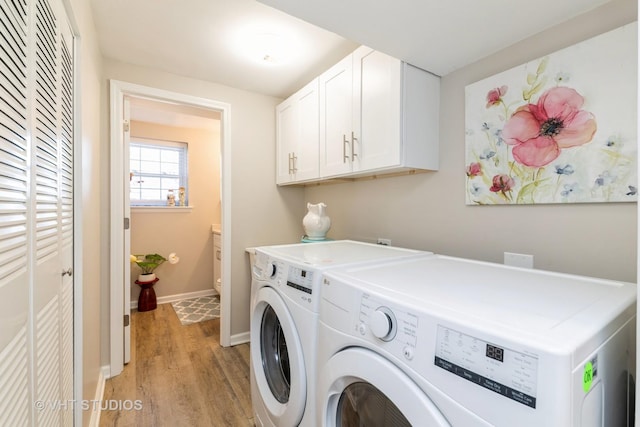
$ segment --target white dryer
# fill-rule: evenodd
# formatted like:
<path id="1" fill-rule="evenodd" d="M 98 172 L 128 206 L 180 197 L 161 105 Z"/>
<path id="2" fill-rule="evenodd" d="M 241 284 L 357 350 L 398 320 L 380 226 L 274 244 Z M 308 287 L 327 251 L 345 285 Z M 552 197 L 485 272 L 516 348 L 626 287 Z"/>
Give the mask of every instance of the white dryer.
<path id="1" fill-rule="evenodd" d="M 434 256 L 382 265 L 339 269 L 325 272 L 321 292 L 318 351 L 317 426 L 489 426 L 517 427 L 626 426 L 631 414 L 629 398 L 635 372 L 636 285 L 439 256 Z"/>
<path id="2" fill-rule="evenodd" d="M 315 426 L 315 404 L 316 364 L 319 291 L 322 272 L 335 267 L 391 260 L 404 257 L 429 256 L 426 252 L 344 240 L 262 247 L 255 248 L 255 260 L 252 269 L 252 282 L 250 320 L 251 354 L 251 390 L 256 426 Z"/>

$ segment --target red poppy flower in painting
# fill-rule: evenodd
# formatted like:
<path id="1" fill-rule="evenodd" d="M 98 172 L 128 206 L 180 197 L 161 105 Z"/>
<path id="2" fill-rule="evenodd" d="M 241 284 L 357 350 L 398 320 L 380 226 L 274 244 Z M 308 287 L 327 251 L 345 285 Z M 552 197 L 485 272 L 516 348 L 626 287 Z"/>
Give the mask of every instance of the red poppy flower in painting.
<path id="1" fill-rule="evenodd" d="M 496 105 L 502 102 L 502 98 L 506 93 L 509 88 L 505 85 L 501 86 L 501 87 L 490 90 L 487 95 L 487 101 L 486 108 Z"/>
<path id="2" fill-rule="evenodd" d="M 505 142 L 513 147 L 512 153 L 515 160 L 523 165 L 535 167 L 541 167 L 547 165 L 559 156 L 561 149 L 582 145 L 590 141 L 598 128 L 593 114 L 581 109 L 585 100 L 578 92 L 573 89 L 565 87 L 556 87 L 548 90 L 541 96 L 536 104 L 528 104 L 518 109 L 509 119 L 503 128 L 502 135 Z"/>
<path id="3" fill-rule="evenodd" d="M 491 192 L 500 192 L 504 194 L 509 191 L 511 191 L 515 184 L 514 180 L 506 174 L 501 174 L 493 177 L 492 182 L 492 186 L 490 189 Z"/>
<path id="4" fill-rule="evenodd" d="M 468 177 L 473 177 L 478 176 L 482 174 L 482 169 L 480 163 L 474 162 L 467 167 L 466 173 Z"/>

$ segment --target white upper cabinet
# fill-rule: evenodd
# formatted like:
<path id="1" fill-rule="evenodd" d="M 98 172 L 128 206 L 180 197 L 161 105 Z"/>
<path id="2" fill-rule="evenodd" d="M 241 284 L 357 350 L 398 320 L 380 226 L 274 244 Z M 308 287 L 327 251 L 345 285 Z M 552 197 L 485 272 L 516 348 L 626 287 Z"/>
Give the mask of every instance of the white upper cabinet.
<path id="1" fill-rule="evenodd" d="M 352 154 L 353 143 L 352 139 L 353 125 L 354 92 L 353 87 L 353 57 L 349 55 L 320 76 L 320 176 L 323 177 L 339 175 L 349 173 L 352 169 Z"/>
<path id="2" fill-rule="evenodd" d="M 320 177 L 325 178 L 340 176 L 362 176 L 405 171 L 413 169 L 438 170 L 438 140 L 439 78 L 425 71 L 363 45 L 320 77 Z"/>
<path id="3" fill-rule="evenodd" d="M 315 180 L 319 179 L 319 112 L 318 79 L 316 78 L 299 91 L 280 104 L 276 108 L 277 154 L 277 184 L 281 185 Z"/>
<path id="4" fill-rule="evenodd" d="M 300 104 L 305 93 L 311 93 L 309 87 L 304 88 L 277 107 L 278 127 L 278 184 L 320 180 L 341 177 L 355 177 L 393 173 L 415 170 L 437 170 L 439 166 L 439 77 L 370 48 L 362 46 L 314 80 L 319 98 L 318 124 L 311 119 L 311 107 L 302 115 Z M 318 158 L 318 171 L 315 176 L 301 173 L 305 164 L 301 160 L 302 152 L 296 134 L 314 131 L 319 125 Z M 311 135 L 307 135 L 303 141 L 311 143 Z"/>

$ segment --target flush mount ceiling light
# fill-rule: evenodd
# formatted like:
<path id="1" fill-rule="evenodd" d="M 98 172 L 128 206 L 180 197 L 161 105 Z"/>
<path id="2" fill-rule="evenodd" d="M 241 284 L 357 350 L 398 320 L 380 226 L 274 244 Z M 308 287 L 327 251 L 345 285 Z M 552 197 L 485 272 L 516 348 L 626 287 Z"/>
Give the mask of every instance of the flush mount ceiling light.
<path id="1" fill-rule="evenodd" d="M 269 31 L 254 32 L 245 33 L 237 38 L 236 46 L 234 48 L 239 55 L 252 62 L 270 66 L 282 65 L 292 61 L 297 51 L 293 37 L 289 37 Z"/>

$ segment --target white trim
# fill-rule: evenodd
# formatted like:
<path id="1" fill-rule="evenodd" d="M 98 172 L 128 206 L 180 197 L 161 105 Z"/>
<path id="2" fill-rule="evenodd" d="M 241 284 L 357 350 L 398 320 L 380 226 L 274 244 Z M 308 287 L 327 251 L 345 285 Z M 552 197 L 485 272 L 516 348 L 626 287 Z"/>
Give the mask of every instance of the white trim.
<path id="1" fill-rule="evenodd" d="M 235 334 L 230 337 L 230 346 L 233 346 L 250 342 L 250 332 L 243 332 L 245 333 Z"/>
<path id="2" fill-rule="evenodd" d="M 160 297 L 157 298 L 157 304 L 161 304 L 170 303 L 183 300 L 214 295 L 217 295 L 217 292 L 213 289 L 208 290 L 197 291 L 186 293 L 177 294 Z M 136 299 L 135 301 L 131 300 L 131 309 L 137 309 L 138 304 Z"/>
<path id="3" fill-rule="evenodd" d="M 195 206 L 135 206 L 131 206 L 130 209 L 131 212 L 140 213 L 190 213 Z"/>
<path id="4" fill-rule="evenodd" d="M 122 119 L 122 105 L 125 95 L 135 97 L 147 98 L 205 108 L 220 112 L 221 117 L 222 197 L 222 292 L 230 296 L 221 300 L 220 344 L 225 347 L 230 345 L 231 285 L 231 257 L 223 254 L 231 254 L 231 228 L 232 224 L 231 211 L 231 108 L 230 104 L 116 80 L 110 80 L 110 142 L 111 148 L 110 183 L 111 187 L 110 256 L 110 360 L 109 360 L 111 376 L 119 374 L 123 368 L 123 320 L 124 302 L 123 271 L 124 255 L 122 226 L 124 222 L 123 210 L 124 172 L 122 163 L 124 148 L 120 142 L 123 130 Z"/>
<path id="5" fill-rule="evenodd" d="M 109 366 L 103 366 L 100 371 L 97 384 L 95 393 L 94 398 L 91 402 L 82 401 L 81 407 L 86 404 L 88 404 L 91 415 L 89 423 L 89 427 L 99 427 L 100 423 L 101 411 L 102 405 L 96 402 L 102 402 L 104 396 L 104 392 L 106 381 L 109 371 Z"/>

